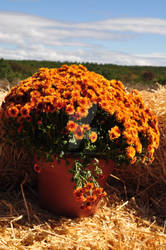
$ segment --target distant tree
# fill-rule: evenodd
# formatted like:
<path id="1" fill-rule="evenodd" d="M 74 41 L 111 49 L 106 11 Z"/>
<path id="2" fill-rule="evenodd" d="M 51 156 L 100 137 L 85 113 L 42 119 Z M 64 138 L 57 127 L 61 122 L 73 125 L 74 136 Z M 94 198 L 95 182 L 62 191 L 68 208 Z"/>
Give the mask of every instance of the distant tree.
<path id="1" fill-rule="evenodd" d="M 131 72 L 128 73 L 124 75 L 122 75 L 122 81 L 125 83 L 132 83 L 137 79 L 137 75 Z"/>
<path id="2" fill-rule="evenodd" d="M 8 79 L 10 82 L 14 76 L 12 69 L 7 61 L 2 58 L 0 60 L 0 79 Z"/>
<path id="3" fill-rule="evenodd" d="M 143 80 L 148 81 L 152 81 L 155 77 L 155 76 L 153 72 L 147 71 L 148 72 L 144 72 L 143 75 Z"/>

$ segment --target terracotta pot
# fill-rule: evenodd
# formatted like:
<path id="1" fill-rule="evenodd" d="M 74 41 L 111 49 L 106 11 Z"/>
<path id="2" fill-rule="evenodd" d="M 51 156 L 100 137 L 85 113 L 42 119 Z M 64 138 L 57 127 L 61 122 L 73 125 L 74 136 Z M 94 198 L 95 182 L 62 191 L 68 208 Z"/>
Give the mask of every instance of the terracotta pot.
<path id="1" fill-rule="evenodd" d="M 84 209 L 81 208 L 81 202 L 76 201 L 75 197 L 73 196 L 73 192 L 75 183 L 71 181 L 72 174 L 67 171 L 73 167 L 74 160 L 70 158 L 68 160 L 69 164 L 66 164 L 66 160 L 61 159 L 60 162 L 55 160 L 52 162 L 39 162 L 37 163 L 40 168 L 40 172 L 38 175 L 38 180 L 39 200 L 42 207 L 47 209 L 53 212 L 58 215 L 64 215 L 70 217 L 83 217 L 93 215 L 96 211 L 99 206 L 100 201 L 95 202 L 90 210 Z M 108 166 L 104 160 L 101 160 L 101 164 L 104 174 L 108 176 L 111 171 L 107 171 Z M 105 179 L 99 180 L 101 187 L 105 186 Z M 112 170 L 112 168 L 109 169 Z"/>

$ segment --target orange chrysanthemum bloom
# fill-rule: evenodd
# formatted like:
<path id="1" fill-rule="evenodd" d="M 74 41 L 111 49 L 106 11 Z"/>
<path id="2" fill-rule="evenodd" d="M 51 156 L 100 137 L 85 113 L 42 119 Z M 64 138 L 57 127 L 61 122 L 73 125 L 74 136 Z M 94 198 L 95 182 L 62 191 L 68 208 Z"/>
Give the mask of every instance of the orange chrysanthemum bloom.
<path id="1" fill-rule="evenodd" d="M 71 98 L 71 92 L 69 90 L 65 90 L 67 91 L 64 91 L 62 95 L 63 95 L 64 98 L 69 99 Z"/>
<path id="2" fill-rule="evenodd" d="M 130 146 L 126 148 L 126 151 L 128 158 L 133 159 L 135 157 L 136 151 L 134 147 Z"/>
<path id="3" fill-rule="evenodd" d="M 30 92 L 30 96 L 33 98 L 36 97 L 34 98 L 38 98 L 42 95 L 41 94 L 39 91 L 35 90 Z"/>
<path id="4" fill-rule="evenodd" d="M 65 110 L 68 115 L 73 115 L 75 111 L 74 106 L 70 104 L 66 106 Z"/>
<path id="5" fill-rule="evenodd" d="M 81 208 L 91 210 L 93 206 L 94 203 L 95 205 L 97 201 L 98 202 L 101 197 L 106 196 L 106 192 L 103 191 L 103 188 L 101 188 L 95 187 L 93 183 L 88 183 L 84 185 L 83 188 L 77 188 L 73 193 L 77 201 L 82 202 Z"/>
<path id="6" fill-rule="evenodd" d="M 79 191 L 81 190 L 74 190 L 74 192 L 73 193 L 76 200 L 76 201 L 81 202 L 85 202 L 86 200 L 85 196 L 82 194 L 83 193 Z"/>
<path id="7" fill-rule="evenodd" d="M 115 127 L 111 128 L 112 129 L 107 132 L 109 132 L 109 136 L 110 140 L 113 140 L 119 138 L 121 136 L 121 132 L 118 126 L 113 126 Z"/>
<path id="8" fill-rule="evenodd" d="M 94 184 L 89 182 L 90 183 L 87 183 L 84 187 L 85 190 L 88 191 L 94 188 Z"/>
<path id="9" fill-rule="evenodd" d="M 68 121 L 67 126 L 67 130 L 73 132 L 76 130 L 77 126 L 77 124 L 73 121 Z"/>
<path id="10" fill-rule="evenodd" d="M 99 103 L 102 109 L 106 110 L 107 112 L 110 108 L 110 106 L 108 101 L 106 100 L 101 100 Z"/>
<path id="11" fill-rule="evenodd" d="M 97 133 L 93 131 L 92 131 L 89 136 L 89 138 L 92 143 L 96 142 L 97 138 Z"/>
<path id="12" fill-rule="evenodd" d="M 58 109 L 59 110 L 66 106 L 64 101 L 61 99 L 59 99 L 56 103 L 56 105 L 54 102 L 54 107 Z"/>
<path id="13" fill-rule="evenodd" d="M 89 101 L 87 97 L 81 97 L 78 99 L 78 103 L 80 106 L 87 107 L 88 105 L 88 101 Z"/>
<path id="14" fill-rule="evenodd" d="M 18 108 L 14 106 L 12 108 L 11 106 L 8 110 L 8 114 L 10 118 L 11 117 L 16 118 L 18 116 L 19 112 Z"/>
<path id="15" fill-rule="evenodd" d="M 85 194 L 85 189 L 83 188 L 76 188 L 73 192 L 73 194 L 75 198 L 78 202 L 86 202 L 87 199 L 84 194 Z"/>
<path id="16" fill-rule="evenodd" d="M 20 111 L 21 116 L 24 118 L 30 117 L 29 116 L 30 110 L 28 106 L 27 107 L 26 105 L 22 107 Z"/>
<path id="17" fill-rule="evenodd" d="M 49 104 L 53 104 L 54 98 L 51 96 L 46 96 L 43 98 L 43 102 Z"/>
<path id="18" fill-rule="evenodd" d="M 96 195 L 92 195 L 88 197 L 87 200 L 89 202 L 93 202 L 97 200 L 97 196 Z"/>
<path id="19" fill-rule="evenodd" d="M 149 155 L 154 153 L 154 149 L 155 151 L 153 144 L 152 145 L 148 145 L 148 149 L 147 147 L 149 154 Z"/>
<path id="20" fill-rule="evenodd" d="M 80 115 L 81 118 L 86 117 L 87 117 L 88 113 L 88 109 L 84 107 L 80 106 L 78 108 L 77 106 L 77 111 Z"/>
<path id="21" fill-rule="evenodd" d="M 35 107 L 39 100 L 38 97 L 31 97 L 30 100 L 32 107 Z"/>
<path id="22" fill-rule="evenodd" d="M 123 122 L 125 120 L 125 116 L 123 112 L 121 111 L 116 111 L 115 114 L 116 120 L 119 122 Z"/>
<path id="23" fill-rule="evenodd" d="M 134 164 L 136 161 L 137 159 L 136 155 L 134 158 L 130 160 L 130 164 Z"/>
<path id="24" fill-rule="evenodd" d="M 94 189 L 93 194 L 98 196 L 99 195 L 103 192 L 103 188 L 95 188 L 95 191 Z"/>
<path id="25" fill-rule="evenodd" d="M 74 132 L 74 136 L 76 139 L 77 140 L 82 140 L 84 136 L 84 132 L 81 126 L 79 124 Z"/>
<path id="26" fill-rule="evenodd" d="M 84 133 L 90 130 L 90 125 L 88 124 L 82 124 L 82 126 Z"/>
<path id="27" fill-rule="evenodd" d="M 135 145 L 136 143 L 136 150 L 138 153 L 142 153 L 142 143 L 141 145 L 140 141 L 136 141 Z"/>

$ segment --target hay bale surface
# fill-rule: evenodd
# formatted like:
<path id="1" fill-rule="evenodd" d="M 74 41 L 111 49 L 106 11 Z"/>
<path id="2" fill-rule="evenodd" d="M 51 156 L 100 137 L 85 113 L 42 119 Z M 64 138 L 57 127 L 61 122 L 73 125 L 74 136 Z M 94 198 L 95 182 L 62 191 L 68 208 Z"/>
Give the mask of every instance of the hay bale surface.
<path id="1" fill-rule="evenodd" d="M 50 250 L 59 249 L 157 249 L 166 249 L 166 234 L 165 230 L 166 210 L 166 196 L 165 192 L 166 188 L 166 122 L 166 88 L 160 86 L 156 91 L 140 91 L 145 102 L 156 114 L 158 118 L 160 131 L 161 135 L 159 148 L 156 152 L 155 159 L 151 166 L 121 166 L 121 168 L 115 168 L 113 174 L 110 178 L 109 184 L 107 189 L 108 197 L 103 199 L 102 207 L 97 212 L 97 214 L 91 217 L 79 219 L 71 219 L 63 217 L 57 217 L 53 214 L 41 209 L 38 203 L 36 187 L 34 186 L 36 176 L 32 170 L 33 161 L 31 156 L 26 155 L 24 152 L 19 152 L 15 149 L 5 145 L 1 147 L 0 170 L 0 182 L 1 186 L 0 197 L 0 249 L 46 249 Z M 0 94 L 1 102 L 8 91 L 1 90 Z"/>
<path id="2" fill-rule="evenodd" d="M 166 238 L 165 229 L 155 224 L 155 218 L 151 222 L 140 217 L 143 216 L 143 212 L 138 209 L 134 200 L 124 202 L 119 200 L 115 195 L 112 195 L 103 200 L 103 205 L 94 216 L 80 219 L 70 219 L 63 217 L 58 218 L 54 215 L 46 211 L 39 208 L 35 200 L 29 200 L 28 204 L 30 215 L 30 223 L 27 222 L 27 214 L 24 205 L 23 199 L 17 195 L 11 201 L 1 200 L 0 205 L 1 211 L 0 234 L 0 249 L 22 249 L 46 249 L 50 250 L 59 249 L 95 249 L 99 250 L 104 249 L 133 249 L 165 249 L 166 245 Z"/>

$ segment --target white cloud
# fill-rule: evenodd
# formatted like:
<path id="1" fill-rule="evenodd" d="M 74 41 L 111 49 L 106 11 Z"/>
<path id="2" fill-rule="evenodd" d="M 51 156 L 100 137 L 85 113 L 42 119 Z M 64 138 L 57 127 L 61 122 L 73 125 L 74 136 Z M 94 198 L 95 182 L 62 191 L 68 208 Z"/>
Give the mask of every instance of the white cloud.
<path id="1" fill-rule="evenodd" d="M 99 30 L 105 30 L 110 31 L 108 30 L 115 31 L 120 31 L 125 32 L 129 31 L 139 33 L 145 33 L 159 34 L 166 35 L 166 20 L 154 18 L 113 18 L 115 19 L 110 19 L 96 22 L 92 22 L 88 24 L 88 28 L 90 29 Z M 86 26 L 86 24 L 84 23 L 82 24 L 78 24 L 76 25 L 80 28 L 85 28 Z"/>
<path id="2" fill-rule="evenodd" d="M 61 61 L 80 62 L 86 62 L 109 63 L 123 65 L 139 65 L 166 66 L 166 54 L 155 54 L 137 55 L 133 55 L 121 52 L 116 51 L 108 51 L 104 49 L 99 50 L 93 49 L 88 50 L 80 49 L 76 49 L 73 54 L 73 51 L 57 50 L 56 51 L 45 47 L 41 45 L 42 46 L 32 46 L 26 49 L 0 49 L 0 53 L 1 57 L 8 59 L 16 59 L 21 60 L 25 59 L 40 60 Z"/>
<path id="3" fill-rule="evenodd" d="M 117 41 L 121 42 L 133 39 L 137 35 L 146 33 L 166 35 L 166 20 L 162 19 L 142 18 L 116 18 L 94 22 L 80 23 L 67 23 L 41 17 L 33 16 L 21 13 L 5 12 L 0 11 L 0 57 L 12 59 L 25 59 L 70 61 L 107 63 L 111 63 L 131 65 L 166 65 L 166 55 L 158 54 L 143 55 L 132 54 L 128 54 L 122 51 L 112 51 L 108 44 L 108 41 Z M 107 48 L 103 45 L 107 40 Z"/>

